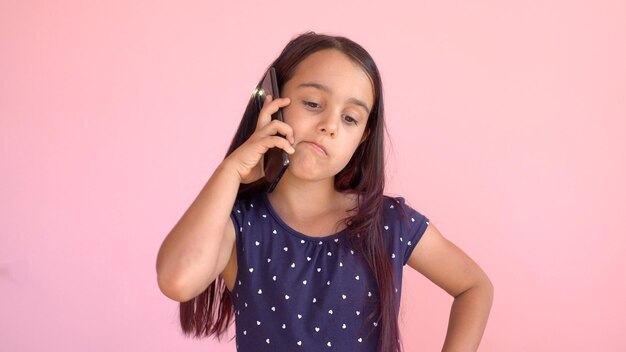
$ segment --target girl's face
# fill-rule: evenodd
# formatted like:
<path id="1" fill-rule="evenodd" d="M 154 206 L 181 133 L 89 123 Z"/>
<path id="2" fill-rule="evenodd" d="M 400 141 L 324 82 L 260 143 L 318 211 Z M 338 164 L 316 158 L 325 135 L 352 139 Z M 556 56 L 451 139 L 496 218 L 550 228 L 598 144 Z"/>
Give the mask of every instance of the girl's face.
<path id="1" fill-rule="evenodd" d="M 312 54 L 298 64 L 292 78 L 283 85 L 282 96 L 290 98 L 290 104 L 283 109 L 284 121 L 293 128 L 295 141 L 294 146 L 296 152 L 290 156 L 290 165 L 287 170 L 296 177 L 311 180 L 320 180 L 333 177 L 345 167 L 361 142 L 367 137 L 365 130 L 374 99 L 372 85 L 368 76 L 360 66 L 338 50 L 326 49 Z"/>

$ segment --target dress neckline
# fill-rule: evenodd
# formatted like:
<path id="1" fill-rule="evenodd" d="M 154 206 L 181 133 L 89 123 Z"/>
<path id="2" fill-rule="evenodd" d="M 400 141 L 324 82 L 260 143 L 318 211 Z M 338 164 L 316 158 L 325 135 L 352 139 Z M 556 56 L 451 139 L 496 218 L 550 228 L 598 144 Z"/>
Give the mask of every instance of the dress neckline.
<path id="1" fill-rule="evenodd" d="M 293 228 L 286 223 L 282 219 L 274 208 L 269 200 L 267 192 L 262 192 L 261 198 L 264 203 L 270 214 L 280 226 L 289 233 L 295 236 L 305 240 L 312 241 L 330 241 L 343 236 L 349 231 L 347 227 L 338 232 L 330 235 L 324 236 L 313 236 L 305 234 Z"/>

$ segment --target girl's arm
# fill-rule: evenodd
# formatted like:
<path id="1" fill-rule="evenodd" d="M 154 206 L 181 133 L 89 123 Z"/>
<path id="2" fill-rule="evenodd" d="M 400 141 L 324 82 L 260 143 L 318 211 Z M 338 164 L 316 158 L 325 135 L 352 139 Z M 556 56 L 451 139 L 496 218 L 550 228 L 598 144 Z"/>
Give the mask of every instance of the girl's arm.
<path id="1" fill-rule="evenodd" d="M 478 265 L 458 247 L 444 238 L 431 222 L 411 255 L 407 264 L 425 276 L 454 297 L 449 320 L 448 329 L 442 351 L 447 352 L 475 351 L 477 350 L 487 322 L 493 299 L 493 287 L 488 277 Z"/>
<path id="2" fill-rule="evenodd" d="M 227 157 L 217 168 L 200 193 L 162 243 L 157 258 L 156 267 L 159 287 L 165 295 L 177 301 L 184 302 L 195 297 L 208 287 L 224 269 L 231 255 L 235 239 L 235 232 L 230 214 L 233 208 L 240 184 L 254 182 L 263 176 L 262 157 L 269 148 L 278 147 L 289 153 L 294 151 L 289 141 L 293 141 L 293 130 L 285 123 L 277 120 L 271 121 L 271 114 L 290 103 L 288 98 L 273 100 L 268 96 L 260 113 L 255 131 L 249 139 Z M 287 136 L 289 140 L 275 135 L 278 133 Z"/>
<path id="3" fill-rule="evenodd" d="M 159 251 L 156 264 L 159 288 L 167 297 L 180 302 L 188 301 L 203 291 L 217 277 L 228 261 L 235 239 L 234 227 L 230 216 L 235 200 L 239 186 L 239 177 L 233 165 L 225 160 L 215 171 L 194 201 L 168 235 L 163 242 Z"/>

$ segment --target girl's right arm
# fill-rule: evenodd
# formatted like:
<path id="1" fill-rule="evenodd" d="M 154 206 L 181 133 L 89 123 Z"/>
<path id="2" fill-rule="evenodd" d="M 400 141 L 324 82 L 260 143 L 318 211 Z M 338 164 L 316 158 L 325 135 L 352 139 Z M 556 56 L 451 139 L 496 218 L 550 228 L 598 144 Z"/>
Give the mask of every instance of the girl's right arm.
<path id="1" fill-rule="evenodd" d="M 185 302 L 195 297 L 207 288 L 224 269 L 230 257 L 235 240 L 235 230 L 230 216 L 240 184 L 253 182 L 263 176 L 262 158 L 266 151 L 276 146 L 289 153 L 293 153 L 293 131 L 288 125 L 277 120 L 271 120 L 271 115 L 280 108 L 289 104 L 289 99 L 285 98 L 273 100 L 268 96 L 259 115 L 255 132 L 249 139 L 226 158 L 217 168 L 197 197 L 162 243 L 157 258 L 156 268 L 159 288 L 167 297 L 180 302 Z M 284 135 L 288 138 L 276 136 L 277 133 Z"/>

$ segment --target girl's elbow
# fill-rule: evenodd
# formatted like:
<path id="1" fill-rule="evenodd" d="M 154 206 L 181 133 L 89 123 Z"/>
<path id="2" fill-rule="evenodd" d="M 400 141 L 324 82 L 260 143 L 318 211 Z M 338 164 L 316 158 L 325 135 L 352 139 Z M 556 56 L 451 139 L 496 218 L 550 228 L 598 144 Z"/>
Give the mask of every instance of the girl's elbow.
<path id="1" fill-rule="evenodd" d="M 205 287 L 209 286 L 204 284 L 193 283 L 188 280 L 184 280 L 180 278 L 173 278 L 167 279 L 162 276 L 158 276 L 157 280 L 160 291 L 167 297 L 178 302 L 186 302 L 194 298 L 200 294 Z"/>
<path id="2" fill-rule="evenodd" d="M 489 277 L 483 273 L 479 277 L 474 280 L 474 282 L 465 289 L 456 295 L 452 295 L 456 298 L 468 294 L 475 295 L 479 295 L 483 297 L 487 300 L 492 301 L 494 293 L 494 286 Z"/>
<path id="3" fill-rule="evenodd" d="M 475 286 L 480 287 L 480 290 L 483 291 L 491 297 L 493 296 L 494 288 L 494 286 L 492 282 L 486 274 L 482 270 L 480 275 Z"/>
<path id="4" fill-rule="evenodd" d="M 489 307 L 492 304 L 494 295 L 494 286 L 490 279 L 485 275 L 478 286 L 479 287 L 483 297 L 484 297 L 484 301 L 489 303 Z"/>
<path id="5" fill-rule="evenodd" d="M 165 279 L 162 275 L 158 275 L 157 280 L 160 291 L 167 297 L 175 301 L 180 302 L 185 302 L 189 300 L 189 295 L 185 293 L 178 281 Z"/>

